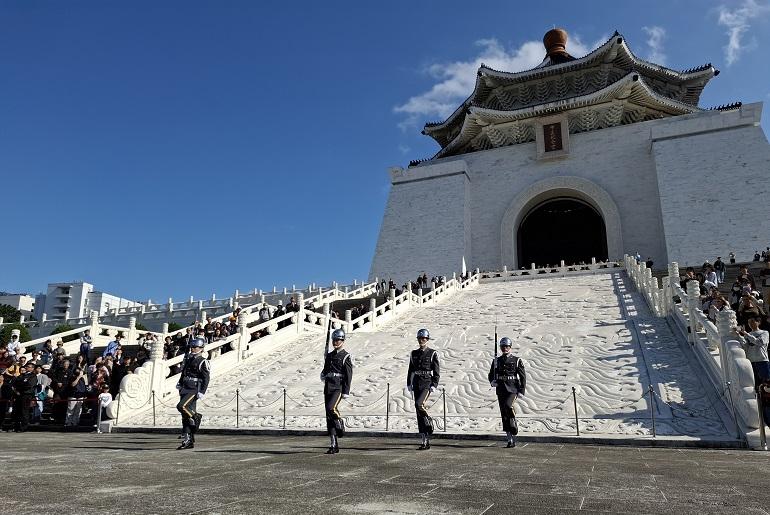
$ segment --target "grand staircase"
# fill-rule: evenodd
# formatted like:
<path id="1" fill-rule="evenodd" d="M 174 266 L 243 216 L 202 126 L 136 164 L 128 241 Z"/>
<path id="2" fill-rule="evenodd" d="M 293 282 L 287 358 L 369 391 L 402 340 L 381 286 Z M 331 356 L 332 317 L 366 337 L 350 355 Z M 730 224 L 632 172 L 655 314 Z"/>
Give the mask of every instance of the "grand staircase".
<path id="1" fill-rule="evenodd" d="M 527 361 L 528 393 L 516 405 L 522 434 L 586 435 L 639 438 L 662 437 L 685 440 L 735 441 L 735 434 L 722 422 L 729 419 L 722 404 L 714 400 L 711 387 L 701 381 L 702 372 L 663 318 L 653 317 L 640 294 L 634 290 L 626 273 L 618 269 L 595 275 L 521 278 L 514 282 L 492 282 L 465 289 L 440 302 L 416 307 L 370 331 L 358 331 L 349 336 L 346 346 L 355 363 L 352 393 L 339 407 L 349 427 L 396 431 L 416 431 L 411 394 L 404 388 L 409 353 L 416 345 L 414 336 L 419 328 L 429 328 L 442 360 L 441 390 L 429 399 L 430 411 L 440 430 L 458 433 L 487 433 L 501 430 L 497 402 L 486 378 L 494 350 L 493 335 L 512 337 L 515 352 Z M 260 354 L 240 366 L 215 378 L 201 408 L 205 427 L 324 429 L 322 384 L 319 379 L 324 338 L 318 330 L 309 330 L 289 343 Z M 151 425 L 179 427 L 178 415 L 170 399 L 121 423 L 125 425 Z"/>

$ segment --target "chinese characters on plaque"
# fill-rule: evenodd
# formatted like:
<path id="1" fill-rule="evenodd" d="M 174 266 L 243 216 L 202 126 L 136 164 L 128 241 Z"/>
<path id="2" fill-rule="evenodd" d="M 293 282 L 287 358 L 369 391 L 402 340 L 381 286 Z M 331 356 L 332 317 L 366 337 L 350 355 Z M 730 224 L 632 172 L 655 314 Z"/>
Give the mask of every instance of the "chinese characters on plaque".
<path id="1" fill-rule="evenodd" d="M 549 152 L 563 150 L 562 134 L 561 127 L 561 122 L 554 123 L 548 124 L 542 126 L 543 132 L 544 151 Z"/>

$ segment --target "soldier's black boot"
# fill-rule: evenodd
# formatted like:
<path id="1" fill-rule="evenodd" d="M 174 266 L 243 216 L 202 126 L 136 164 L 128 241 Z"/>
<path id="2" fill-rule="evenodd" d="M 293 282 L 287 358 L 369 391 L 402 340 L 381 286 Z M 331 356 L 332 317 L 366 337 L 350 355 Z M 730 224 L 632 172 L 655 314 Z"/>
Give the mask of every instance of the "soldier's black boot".
<path id="1" fill-rule="evenodd" d="M 177 448 L 177 450 L 182 450 L 192 448 L 194 447 L 194 442 L 193 444 L 192 438 L 190 434 L 185 434 L 184 438 L 182 442 Z"/>
<path id="2" fill-rule="evenodd" d="M 330 446 L 325 453 L 326 454 L 334 454 L 336 451 L 337 453 L 335 446 Z"/>
<path id="3" fill-rule="evenodd" d="M 516 446 L 515 439 L 514 437 L 510 437 L 507 444 L 507 448 L 512 448 Z"/>

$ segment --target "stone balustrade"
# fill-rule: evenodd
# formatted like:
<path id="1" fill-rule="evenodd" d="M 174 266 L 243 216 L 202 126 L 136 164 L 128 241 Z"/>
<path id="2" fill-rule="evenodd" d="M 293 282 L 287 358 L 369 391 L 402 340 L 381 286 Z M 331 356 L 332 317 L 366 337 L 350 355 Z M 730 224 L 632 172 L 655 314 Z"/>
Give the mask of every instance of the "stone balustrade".
<path id="1" fill-rule="evenodd" d="M 505 266 L 502 270 L 494 271 L 486 271 L 480 272 L 480 281 L 484 283 L 500 281 L 508 281 L 527 280 L 545 277 L 551 278 L 553 277 L 583 275 L 609 272 L 623 266 L 622 262 L 611 261 L 605 262 L 598 262 L 593 258 L 590 264 L 569 265 L 565 265 L 563 259 L 559 266 L 543 267 L 539 268 L 533 263 L 529 269 L 509 270 Z"/>
<path id="2" fill-rule="evenodd" d="M 703 313 L 700 298 L 700 289 L 697 281 L 688 281 L 686 291 L 681 287 L 678 262 L 671 262 L 668 267 L 668 275 L 663 279 L 662 286 L 643 263 L 638 263 L 634 257 L 625 256 L 624 260 L 627 273 L 655 316 L 665 318 L 681 337 L 683 341 L 687 341 L 697 361 L 701 364 L 709 383 L 713 386 L 715 395 L 733 418 L 732 422 L 736 424 L 751 448 L 760 448 L 760 422 L 754 385 L 753 371 L 734 329 L 737 324 L 735 313 L 728 307 L 717 313 L 717 322 L 713 322 Z"/>
<path id="3" fill-rule="evenodd" d="M 376 281 L 347 292 L 341 291 L 329 295 L 325 292 L 318 292 L 316 296 L 305 299 L 298 293 L 300 312 L 291 312 L 265 322 L 259 320 L 259 305 L 254 305 L 242 310 L 238 321 L 239 332 L 223 340 L 211 343 L 204 348 L 212 362 L 212 372 L 214 376 L 229 372 L 245 360 L 274 351 L 282 345 L 295 340 L 307 330 L 323 331 L 331 317 L 329 307 L 331 301 L 369 295 L 376 291 Z M 171 367 L 180 363 L 184 357 L 179 356 L 163 361 L 162 356 L 162 339 L 152 351 L 150 360 L 132 374 L 126 375 L 120 386 L 120 392 L 110 408 L 110 416 L 119 420 L 152 409 L 152 400 L 169 403 L 174 398 L 179 375 L 170 375 Z M 354 319 L 346 312 L 344 319 L 331 318 L 332 328 L 342 328 L 348 333 L 372 331 L 379 325 L 409 310 L 447 298 L 454 293 L 479 284 L 479 275 L 475 274 L 463 282 L 455 278 L 425 294 L 416 294 L 408 289 L 398 295 L 391 289 L 387 301 L 378 307 L 375 299 L 370 299 L 369 311 Z M 322 302 L 324 306 L 323 314 L 305 310 L 303 306 L 310 302 Z M 279 323 L 288 321 L 292 324 L 278 330 Z M 267 334 L 254 341 L 253 336 L 264 331 Z M 226 346 L 230 346 L 231 352 L 220 352 Z"/>

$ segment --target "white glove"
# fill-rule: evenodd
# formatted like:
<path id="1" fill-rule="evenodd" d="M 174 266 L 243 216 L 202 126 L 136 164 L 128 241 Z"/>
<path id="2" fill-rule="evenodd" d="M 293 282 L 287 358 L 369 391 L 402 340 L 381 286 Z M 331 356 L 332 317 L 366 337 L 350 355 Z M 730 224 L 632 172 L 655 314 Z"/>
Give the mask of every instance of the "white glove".
<path id="1" fill-rule="evenodd" d="M 197 392 L 197 396 L 198 400 L 203 400 L 204 396 L 204 394 L 199 392 L 198 394 Z"/>
<path id="2" fill-rule="evenodd" d="M 494 380 L 490 382 L 490 386 L 493 388 L 496 388 L 497 384 L 497 382 L 498 381 Z"/>
<path id="3" fill-rule="evenodd" d="M 177 384 L 176 387 L 177 390 L 181 390 L 181 385 L 179 384 Z"/>
<path id="4" fill-rule="evenodd" d="M 349 394 L 342 394 L 341 397 L 343 399 L 347 399 L 348 395 Z"/>
<path id="5" fill-rule="evenodd" d="M 320 377 L 321 382 L 325 382 L 325 375 L 326 374 L 322 373 L 321 372 Z"/>
<path id="6" fill-rule="evenodd" d="M 436 388 L 432 386 L 431 386 L 429 390 L 430 393 L 434 393 L 436 390 Z"/>

